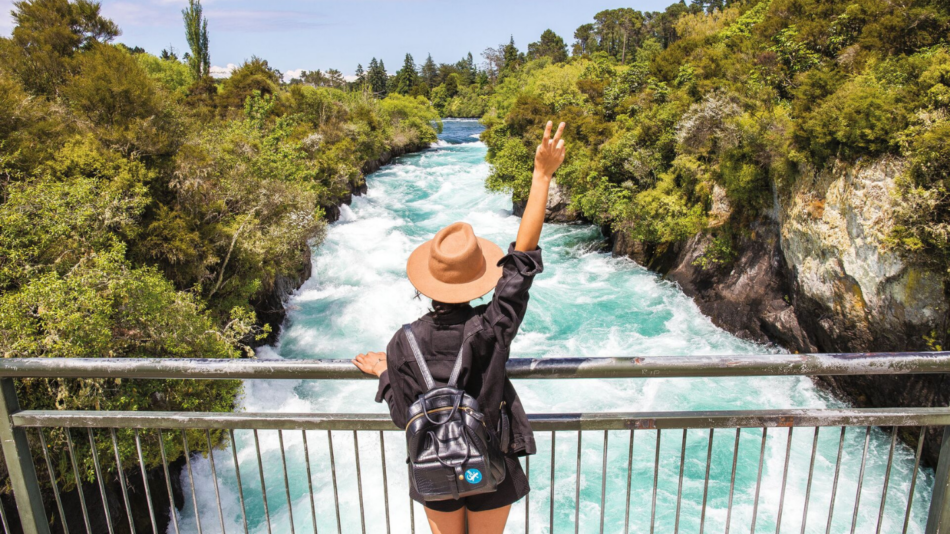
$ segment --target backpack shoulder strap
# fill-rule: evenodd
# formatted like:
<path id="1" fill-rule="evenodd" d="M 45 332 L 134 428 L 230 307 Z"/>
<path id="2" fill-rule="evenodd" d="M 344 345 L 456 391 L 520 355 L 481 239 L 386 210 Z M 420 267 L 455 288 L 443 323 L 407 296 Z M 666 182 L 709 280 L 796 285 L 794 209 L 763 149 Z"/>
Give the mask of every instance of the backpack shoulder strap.
<path id="1" fill-rule="evenodd" d="M 424 380 L 427 388 L 431 390 L 435 387 L 435 382 L 427 365 L 413 333 L 410 324 L 404 324 L 403 330 L 408 340 L 418 366 L 423 375 Z M 463 339 L 463 343 L 458 354 L 447 384 L 450 387 L 457 387 L 457 383 L 462 367 L 462 357 L 465 343 Z"/>
<path id="2" fill-rule="evenodd" d="M 449 380 L 447 385 L 450 387 L 457 387 L 458 380 L 462 367 L 462 359 L 465 342 L 463 338 L 463 343 L 459 350 L 455 363 L 450 375 Z"/>
<path id="3" fill-rule="evenodd" d="M 419 347 L 415 337 L 412 332 L 410 324 L 403 324 L 403 330 L 405 335 L 408 340 L 416 362 L 423 376 L 427 389 L 432 390 L 435 386 L 435 384 L 432 376 Z"/>

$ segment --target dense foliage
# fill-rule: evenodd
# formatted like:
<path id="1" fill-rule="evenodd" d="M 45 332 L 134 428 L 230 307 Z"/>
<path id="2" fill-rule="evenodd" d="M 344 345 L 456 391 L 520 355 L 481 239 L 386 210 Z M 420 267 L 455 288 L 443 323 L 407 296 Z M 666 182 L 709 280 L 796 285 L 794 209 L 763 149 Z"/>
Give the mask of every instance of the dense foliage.
<path id="1" fill-rule="evenodd" d="M 570 60 L 537 51 L 559 47 L 533 43 L 527 58 L 502 67 L 483 122 L 493 170 L 487 185 L 522 200 L 528 191 L 533 150 L 545 120 L 567 120 L 568 158 L 556 180 L 569 194 L 573 207 L 592 221 L 658 249 L 705 231 L 713 233 L 715 245 L 702 265 L 729 263 L 731 242 L 796 181 L 836 164 L 855 165 L 882 157 L 904 158 L 910 168 L 902 180 L 897 223 L 891 242 L 913 258 L 947 269 L 950 265 L 950 48 L 947 41 L 950 19 L 948 4 L 934 0 L 913 0 L 899 9 L 885 0 L 754 0 L 706 5 L 678 3 L 659 13 L 642 13 L 631 9 L 605 10 L 577 29 Z"/>
<path id="2" fill-rule="evenodd" d="M 192 52 L 181 62 L 170 52 L 159 58 L 109 42 L 120 32 L 89 0 L 34 0 L 15 3 L 13 37 L 0 39 L 0 353 L 4 357 L 164 358 L 169 357 L 235 358 L 252 354 L 249 347 L 271 330 L 255 316 L 254 305 L 269 293 L 278 275 L 298 272 L 309 259 L 310 246 L 320 241 L 327 213 L 363 182 L 363 167 L 386 153 L 426 147 L 437 138 L 438 114 L 425 98 L 397 94 L 381 100 L 368 93 L 302 84 L 286 85 L 265 60 L 252 57 L 222 82 L 208 77 L 207 28 L 197 1 L 183 12 Z M 96 380 L 21 380 L 18 384 L 20 402 L 31 409 L 173 410 L 230 411 L 241 387 L 238 381 L 132 381 Z M 134 463 L 134 444 L 126 434 L 118 436 L 125 466 Z M 78 441 L 83 477 L 92 473 L 87 441 Z M 100 441 L 100 459 L 107 469 L 115 463 L 108 437 Z M 63 454 L 64 433 L 47 435 L 52 450 Z M 154 434 L 143 443 L 152 462 L 158 458 Z M 196 451 L 208 448 L 202 433 L 189 438 Z M 67 488 L 74 482 L 70 469 L 59 471 Z M 171 460 L 180 455 L 180 445 L 168 444 Z"/>

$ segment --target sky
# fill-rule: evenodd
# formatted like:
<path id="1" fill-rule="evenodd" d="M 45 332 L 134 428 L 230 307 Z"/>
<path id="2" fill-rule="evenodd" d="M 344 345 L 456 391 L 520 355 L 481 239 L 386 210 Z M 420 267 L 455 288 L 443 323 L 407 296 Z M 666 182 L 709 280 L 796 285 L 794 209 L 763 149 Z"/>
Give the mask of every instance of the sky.
<path id="1" fill-rule="evenodd" d="M 673 0 L 636 0 L 628 3 L 605 0 L 357 0 L 202 0 L 208 23 L 211 61 L 219 75 L 254 55 L 268 60 L 270 65 L 291 76 L 299 71 L 335 68 L 351 76 L 359 63 L 366 67 L 372 57 L 382 58 L 390 74 L 401 68 L 406 53 L 411 53 L 419 66 L 430 53 L 436 62 L 455 63 L 470 51 L 480 64 L 483 49 L 505 42 L 512 36 L 522 51 L 546 29 L 555 30 L 570 46 L 576 27 L 592 20 L 594 14 L 604 9 L 630 7 L 643 11 L 663 10 Z M 171 46 L 181 55 L 187 50 L 181 14 L 188 0 L 101 0 L 103 14 L 118 24 L 123 33 L 116 41 L 157 54 Z M 13 26 L 10 14 L 14 0 L 0 0 L 0 35 L 9 35 Z"/>

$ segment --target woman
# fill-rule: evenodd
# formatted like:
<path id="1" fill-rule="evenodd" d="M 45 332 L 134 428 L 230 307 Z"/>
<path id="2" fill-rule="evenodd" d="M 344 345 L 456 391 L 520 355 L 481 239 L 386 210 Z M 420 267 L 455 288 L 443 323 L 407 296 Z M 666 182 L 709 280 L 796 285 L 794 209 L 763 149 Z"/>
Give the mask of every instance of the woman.
<path id="1" fill-rule="evenodd" d="M 446 384 L 463 343 L 468 346 L 462 353 L 462 368 L 458 385 L 478 401 L 490 428 L 501 428 L 498 423 L 503 417 L 510 422 L 507 436 L 498 436 L 507 447 L 505 460 L 507 475 L 496 491 L 452 500 L 426 502 L 411 488 L 411 497 L 424 505 L 433 534 L 462 534 L 467 513 L 469 534 L 499 534 L 503 532 L 511 505 L 529 492 L 529 485 L 517 457 L 534 454 L 536 449 L 532 432 L 522 405 L 504 370 L 511 343 L 524 317 L 533 276 L 542 271 L 541 252 L 538 244 L 544 219 L 550 181 L 566 155 L 561 137 L 565 124 L 561 122 L 555 135 L 551 138 L 552 122 L 547 122 L 541 145 L 537 148 L 531 189 L 516 239 L 505 256 L 497 245 L 475 236 L 469 224 L 455 223 L 439 231 L 432 240 L 421 245 L 410 256 L 407 266 L 408 277 L 418 291 L 432 300 L 433 311 L 410 325 L 435 382 Z M 358 355 L 352 362 L 362 371 L 380 377 L 377 402 L 387 401 L 394 424 L 406 428 L 408 408 L 426 389 L 406 335 L 399 330 L 390 342 L 385 353 L 373 352 Z M 468 303 L 495 288 L 490 304 L 473 307 Z"/>

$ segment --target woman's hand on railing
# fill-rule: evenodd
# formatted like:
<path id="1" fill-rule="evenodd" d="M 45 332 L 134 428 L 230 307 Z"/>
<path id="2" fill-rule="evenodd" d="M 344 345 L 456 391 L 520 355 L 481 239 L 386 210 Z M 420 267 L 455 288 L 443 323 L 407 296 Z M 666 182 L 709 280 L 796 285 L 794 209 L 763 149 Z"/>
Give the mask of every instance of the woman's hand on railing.
<path id="1" fill-rule="evenodd" d="M 387 370 L 386 352 L 369 352 L 365 354 L 359 354 L 352 362 L 355 366 L 363 372 L 369 374 L 374 375 L 378 377 Z"/>

